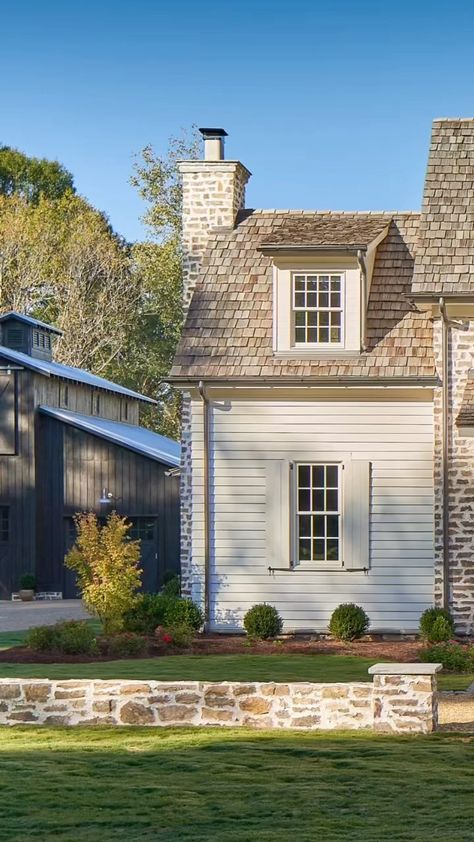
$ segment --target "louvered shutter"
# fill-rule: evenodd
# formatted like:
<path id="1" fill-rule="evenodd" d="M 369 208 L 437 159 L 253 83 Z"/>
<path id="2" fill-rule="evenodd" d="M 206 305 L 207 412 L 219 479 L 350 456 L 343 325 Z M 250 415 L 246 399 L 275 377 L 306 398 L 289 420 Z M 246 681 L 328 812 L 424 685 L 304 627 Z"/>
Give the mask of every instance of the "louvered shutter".
<path id="1" fill-rule="evenodd" d="M 343 560 L 344 568 L 348 570 L 359 570 L 368 569 L 370 565 L 370 484 L 371 466 L 369 461 L 359 460 L 345 462 L 343 473 Z"/>
<path id="2" fill-rule="evenodd" d="M 267 560 L 270 567 L 290 569 L 290 524 L 291 512 L 290 499 L 291 465 L 287 460 L 272 460 L 266 463 L 266 533 Z"/>

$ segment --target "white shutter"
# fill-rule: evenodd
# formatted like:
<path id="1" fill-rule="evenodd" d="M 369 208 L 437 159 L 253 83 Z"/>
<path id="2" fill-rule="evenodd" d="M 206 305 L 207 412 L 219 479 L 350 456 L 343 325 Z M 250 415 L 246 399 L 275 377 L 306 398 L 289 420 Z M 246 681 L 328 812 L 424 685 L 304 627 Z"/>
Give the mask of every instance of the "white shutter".
<path id="1" fill-rule="evenodd" d="M 286 460 L 271 460 L 266 463 L 266 536 L 267 560 L 270 567 L 290 569 L 290 502 L 291 464 Z"/>
<path id="2" fill-rule="evenodd" d="M 346 461 L 343 472 L 343 560 L 344 568 L 348 570 L 355 570 L 368 569 L 370 565 L 369 537 L 370 531 L 370 461 Z"/>

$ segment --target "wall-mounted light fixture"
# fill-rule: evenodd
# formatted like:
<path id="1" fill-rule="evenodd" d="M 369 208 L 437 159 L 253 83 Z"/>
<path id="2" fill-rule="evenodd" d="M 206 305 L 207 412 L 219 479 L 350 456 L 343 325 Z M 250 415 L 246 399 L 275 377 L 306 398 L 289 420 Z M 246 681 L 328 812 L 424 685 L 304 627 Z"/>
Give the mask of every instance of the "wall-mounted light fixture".
<path id="1" fill-rule="evenodd" d="M 111 505 L 116 499 L 112 492 L 108 491 L 106 487 L 103 487 L 101 496 L 98 501 L 99 504 L 104 505 Z"/>

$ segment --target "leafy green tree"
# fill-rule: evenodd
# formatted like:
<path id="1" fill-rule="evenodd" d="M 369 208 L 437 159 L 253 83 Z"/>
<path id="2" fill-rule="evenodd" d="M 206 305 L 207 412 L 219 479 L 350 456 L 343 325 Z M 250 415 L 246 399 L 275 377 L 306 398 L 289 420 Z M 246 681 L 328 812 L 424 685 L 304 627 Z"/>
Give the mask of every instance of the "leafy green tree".
<path id="1" fill-rule="evenodd" d="M 4 145 L 0 147 L 0 194 L 6 196 L 18 195 L 28 202 L 37 203 L 41 196 L 52 199 L 58 199 L 68 191 L 74 192 L 73 176 L 60 162 L 28 156 L 16 149 Z"/>
<path id="2" fill-rule="evenodd" d="M 141 288 L 140 278 L 132 269 L 129 247 L 113 233 L 105 217 L 79 196 L 67 191 L 61 198 L 52 201 L 41 196 L 37 204 L 29 204 L 19 196 L 0 197 L 0 305 L 3 310 L 13 309 L 30 313 L 61 328 L 65 334 L 55 345 L 55 358 L 66 364 L 88 369 L 105 376 L 115 376 L 116 366 L 123 366 L 122 356 L 138 317 Z"/>
<path id="3" fill-rule="evenodd" d="M 180 160 L 198 158 L 200 151 L 200 140 L 197 129 L 194 125 L 189 133 L 180 138 L 171 138 L 167 152 L 163 157 L 156 154 L 150 146 L 144 148 L 136 165 L 131 181 L 148 205 L 143 218 L 149 232 L 149 240 L 132 246 L 134 269 L 141 281 L 142 293 L 139 318 L 136 323 L 136 329 L 130 336 L 130 351 L 125 355 L 127 360 L 134 361 L 128 372 L 136 387 L 146 391 L 150 388 L 159 401 L 157 409 L 148 409 L 143 421 L 167 436 L 179 437 L 180 419 L 180 394 L 162 382 L 169 372 L 182 326 L 182 274 L 180 245 L 182 198 L 181 184 L 177 165 Z"/>

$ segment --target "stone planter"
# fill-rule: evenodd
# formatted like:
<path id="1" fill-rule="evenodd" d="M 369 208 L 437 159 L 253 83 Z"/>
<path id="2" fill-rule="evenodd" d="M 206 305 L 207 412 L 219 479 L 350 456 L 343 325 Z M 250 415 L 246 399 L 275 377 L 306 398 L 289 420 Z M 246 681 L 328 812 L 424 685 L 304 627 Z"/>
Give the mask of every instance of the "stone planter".
<path id="1" fill-rule="evenodd" d="M 21 601 L 24 602 L 34 601 L 35 591 L 32 589 L 20 589 L 19 592 L 19 596 Z"/>

